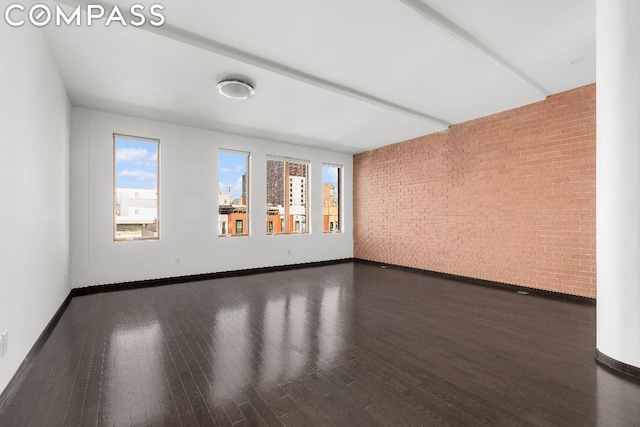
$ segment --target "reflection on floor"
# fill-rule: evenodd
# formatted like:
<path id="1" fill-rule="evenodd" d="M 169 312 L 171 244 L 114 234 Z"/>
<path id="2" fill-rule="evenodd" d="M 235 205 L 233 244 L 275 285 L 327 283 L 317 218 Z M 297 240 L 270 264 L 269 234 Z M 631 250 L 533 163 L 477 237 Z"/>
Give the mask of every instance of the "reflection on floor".
<path id="1" fill-rule="evenodd" d="M 349 263 L 329 266 L 86 296 L 73 299 L 18 390 L 0 413 L 0 425 L 203 425 L 631 425 L 640 422 L 640 382 L 616 376 L 594 362 L 595 307 L 539 298 L 369 265 Z"/>

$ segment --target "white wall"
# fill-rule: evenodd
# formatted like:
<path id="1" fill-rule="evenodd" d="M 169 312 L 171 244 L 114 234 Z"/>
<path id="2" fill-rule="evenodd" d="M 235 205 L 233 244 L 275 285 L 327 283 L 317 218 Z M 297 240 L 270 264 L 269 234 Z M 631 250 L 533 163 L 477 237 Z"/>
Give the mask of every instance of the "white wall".
<path id="1" fill-rule="evenodd" d="M 72 288 L 140 280 L 347 258 L 353 257 L 352 210 L 352 155 L 256 139 L 78 108 L 72 109 L 71 195 Z M 113 133 L 160 139 L 160 241 L 114 242 L 112 234 Z M 266 236 L 266 164 L 267 154 L 311 160 L 311 234 Z M 220 148 L 250 151 L 250 237 L 218 238 L 217 214 L 218 210 L 218 152 Z M 344 199 L 345 232 L 340 234 L 323 234 L 322 229 L 322 162 L 343 165 L 345 174 Z"/>
<path id="2" fill-rule="evenodd" d="M 0 157 L 0 262 L 0 332 L 9 330 L 9 352 L 0 361 L 0 392 L 4 389 L 29 351 L 70 291 L 67 277 L 69 269 L 69 146 L 70 104 L 63 84 L 41 31 L 32 26 L 13 28 L 2 22 L 0 26 L 0 142 L 2 149 Z"/>

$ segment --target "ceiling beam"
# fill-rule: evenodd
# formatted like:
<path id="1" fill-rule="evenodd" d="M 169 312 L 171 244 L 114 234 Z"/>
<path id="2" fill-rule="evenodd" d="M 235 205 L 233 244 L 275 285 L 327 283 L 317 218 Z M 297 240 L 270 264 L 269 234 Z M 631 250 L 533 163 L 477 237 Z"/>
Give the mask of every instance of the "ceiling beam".
<path id="1" fill-rule="evenodd" d="M 546 97 L 550 95 L 550 92 L 524 73 L 518 69 L 482 43 L 472 35 L 420 0 L 399 0 L 412 9 L 425 19 L 439 27 L 461 42 L 474 49 L 518 78 L 539 92 Z"/>
<path id="2" fill-rule="evenodd" d="M 180 42 L 272 72 L 314 86 L 373 105 L 446 128 L 452 124 L 438 118 L 374 96 L 357 90 L 304 72 L 233 47 L 165 24 L 161 27 L 146 26 L 140 27 L 155 34 Z"/>
<path id="3" fill-rule="evenodd" d="M 324 89 L 363 102 L 435 125 L 444 130 L 452 124 L 444 120 L 377 97 L 337 83 L 315 76 L 268 59 L 198 35 L 170 25 L 166 23 L 159 27 L 144 25 L 138 28 L 160 36 L 245 63 L 298 81 Z M 55 2 L 73 7 L 80 5 L 84 8 L 89 4 L 89 0 L 54 0 Z M 114 5 L 100 1 L 91 1 L 90 4 L 98 4 L 110 9 Z M 121 10 L 122 14 L 128 19 L 130 18 L 128 10 Z"/>

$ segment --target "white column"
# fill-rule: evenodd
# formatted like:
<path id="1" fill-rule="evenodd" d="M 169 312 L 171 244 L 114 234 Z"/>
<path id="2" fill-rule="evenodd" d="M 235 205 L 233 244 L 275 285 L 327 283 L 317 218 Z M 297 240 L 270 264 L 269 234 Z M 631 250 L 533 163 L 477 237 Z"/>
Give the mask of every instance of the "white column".
<path id="1" fill-rule="evenodd" d="M 597 199 L 596 208 L 597 254 L 597 350 L 606 357 L 598 356 L 600 362 L 609 358 L 630 366 L 635 373 L 640 366 L 640 0 L 596 0 L 597 125 L 596 176 Z"/>

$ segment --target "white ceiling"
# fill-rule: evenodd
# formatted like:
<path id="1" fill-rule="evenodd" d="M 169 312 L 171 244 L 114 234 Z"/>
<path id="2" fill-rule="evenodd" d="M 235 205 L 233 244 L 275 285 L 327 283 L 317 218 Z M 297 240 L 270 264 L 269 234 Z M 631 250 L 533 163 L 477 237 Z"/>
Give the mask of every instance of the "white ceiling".
<path id="1" fill-rule="evenodd" d="M 595 0 L 173 0 L 157 1 L 121 0 L 116 3 L 123 11 L 135 3 L 164 5 L 164 26 L 123 27 L 119 24 L 72 27 L 46 26 L 46 33 L 73 105 L 268 139 L 355 153 L 446 129 L 447 126 L 541 100 L 548 95 L 595 82 Z M 255 85 L 256 97 L 245 101 L 232 100 L 216 94 L 215 83 L 228 76 L 243 77 Z M 61 4 L 68 12 L 81 1 L 67 0 L 57 3 L 47 0 L 49 5 Z M 109 11 L 114 3 L 99 2 Z M 585 60 L 571 64 L 577 57 Z"/>

